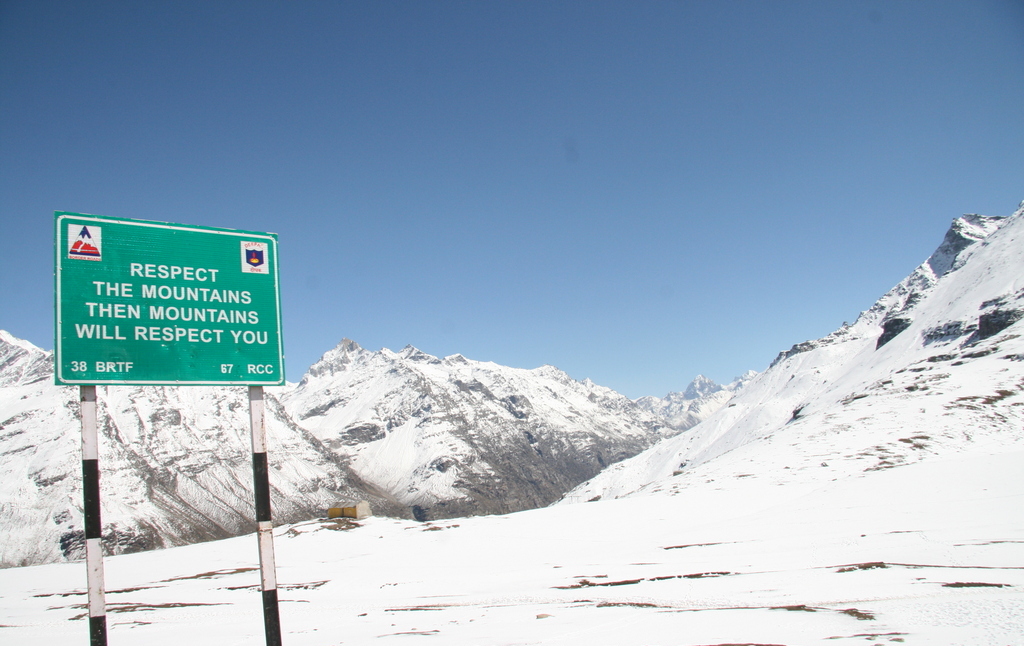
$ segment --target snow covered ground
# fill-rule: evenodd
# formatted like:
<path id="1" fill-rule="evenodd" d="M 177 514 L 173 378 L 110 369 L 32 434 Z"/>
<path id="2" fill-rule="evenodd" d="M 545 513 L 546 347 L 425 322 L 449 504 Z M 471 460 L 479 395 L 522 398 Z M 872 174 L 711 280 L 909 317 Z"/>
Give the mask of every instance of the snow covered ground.
<path id="1" fill-rule="evenodd" d="M 827 482 L 778 485 L 738 480 L 726 488 L 712 481 L 681 494 L 664 491 L 630 498 L 431 523 L 372 518 L 341 532 L 342 522 L 322 520 L 278 528 L 276 538 L 284 644 L 299 646 L 414 642 L 452 645 L 599 644 L 1024 644 L 1024 450 L 1003 454 L 970 453 Z M 249 536 L 197 545 L 114 557 L 106 560 L 110 644 L 263 644 L 255 537 Z M 11 644 L 86 644 L 85 566 L 70 563 L 0 570 L 0 642 Z"/>

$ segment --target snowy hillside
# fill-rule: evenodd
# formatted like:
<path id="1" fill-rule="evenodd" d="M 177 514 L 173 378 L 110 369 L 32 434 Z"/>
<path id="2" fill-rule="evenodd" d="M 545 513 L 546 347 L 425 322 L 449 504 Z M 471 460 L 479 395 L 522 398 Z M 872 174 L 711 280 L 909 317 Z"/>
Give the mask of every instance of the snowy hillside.
<path id="1" fill-rule="evenodd" d="M 469 360 L 459 355 L 438 359 L 410 346 L 397 353 L 386 349 L 371 353 L 347 339 L 316 363 L 295 389 L 281 396 L 287 412 L 347 462 L 360 477 L 412 508 L 420 520 L 486 513 L 501 513 L 544 506 L 558 499 L 565 491 L 597 474 L 603 467 L 633 455 L 674 432 L 658 418 L 616 392 L 587 381 L 579 382 L 549 365 L 531 371 Z"/>
<path id="2" fill-rule="evenodd" d="M 686 491 L 690 494 L 742 478 L 745 486 L 780 486 L 792 482 L 821 483 L 964 453 L 995 454 L 1024 446 L 1024 281 L 1024 210 L 1008 218 L 968 215 L 956 219 L 939 248 L 930 258 L 852 323 L 819 340 L 801 343 L 780 354 L 770 368 L 753 379 L 728 405 L 687 433 L 664 442 L 634 458 L 614 466 L 565 497 L 568 502 L 663 490 Z"/>

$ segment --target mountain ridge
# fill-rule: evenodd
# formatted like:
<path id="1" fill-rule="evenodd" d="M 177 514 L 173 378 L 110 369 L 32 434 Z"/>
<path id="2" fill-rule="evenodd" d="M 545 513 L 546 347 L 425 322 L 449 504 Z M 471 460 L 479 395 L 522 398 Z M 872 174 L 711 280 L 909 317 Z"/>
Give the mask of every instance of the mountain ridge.
<path id="1" fill-rule="evenodd" d="M 515 508 L 543 506 L 559 498 L 554 492 L 573 481 L 582 482 L 608 464 L 623 459 L 675 431 L 620 394 L 586 380 L 578 382 L 551 365 L 528 370 L 469 360 L 459 354 L 440 359 L 409 346 L 396 353 L 390 350 L 368 351 L 346 338 L 311 367 L 295 389 L 282 396 L 287 410 L 340 455 L 345 455 L 364 477 L 393 492 L 421 518 L 454 516 L 475 508 L 490 513 L 507 513 Z M 488 480 L 510 486 L 510 500 L 503 500 L 489 491 Z"/>
<path id="2" fill-rule="evenodd" d="M 578 382 L 550 365 L 523 371 L 453 355 L 440 360 L 413 348 L 369 352 L 347 338 L 311 367 L 300 383 L 265 389 L 274 520 L 279 524 L 319 517 L 334 502 L 367 499 L 377 514 L 420 519 L 515 511 L 549 504 L 608 464 L 634 454 L 675 430 L 617 393 L 588 381 Z M 98 390 L 100 459 L 105 548 L 114 554 L 236 536 L 252 530 L 251 458 L 245 388 L 100 386 Z M 52 353 L 0 331 L 0 567 L 80 558 L 83 547 L 80 469 L 80 427 L 77 388 L 52 384 Z M 337 429 L 324 421 L 329 413 L 347 422 Z"/>
<path id="3" fill-rule="evenodd" d="M 850 477 L 868 470 L 895 468 L 931 457 L 1004 444 L 1009 447 L 1023 443 L 1024 337 L 1015 327 L 1024 316 L 1024 260 L 1019 250 L 1024 239 L 1024 202 L 1011 217 L 986 217 L 971 214 L 955 219 L 937 251 L 854 321 L 819 339 L 800 343 L 783 352 L 726 406 L 687 432 L 612 467 L 565 496 L 566 502 L 642 494 L 646 491 L 701 489 L 720 477 L 741 477 L 782 487 L 796 471 L 814 472 L 821 481 Z"/>

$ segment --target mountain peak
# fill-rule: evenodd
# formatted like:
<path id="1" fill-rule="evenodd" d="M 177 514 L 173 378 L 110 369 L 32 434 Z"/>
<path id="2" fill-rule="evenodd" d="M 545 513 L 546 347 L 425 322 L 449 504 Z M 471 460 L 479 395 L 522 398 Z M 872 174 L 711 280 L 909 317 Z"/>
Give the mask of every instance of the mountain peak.
<path id="1" fill-rule="evenodd" d="M 416 362 L 435 363 L 440 363 L 439 359 L 422 351 L 410 344 L 404 347 L 401 352 L 397 353 L 397 356 L 403 359 Z"/>
<path id="2" fill-rule="evenodd" d="M 4 330 L 0 330 L 0 386 L 7 386 L 24 385 L 44 380 L 52 376 L 52 353 L 41 349 L 29 342 L 18 338 Z"/>
<path id="3" fill-rule="evenodd" d="M 684 392 L 684 397 L 691 400 L 701 398 L 723 389 L 723 387 L 717 384 L 712 380 L 700 374 L 693 379 Z"/>
<path id="4" fill-rule="evenodd" d="M 962 262 L 958 263 L 962 251 L 977 242 L 984 239 L 1008 220 L 1005 216 L 986 216 L 975 214 L 965 214 L 961 217 L 954 219 L 941 244 L 926 262 L 934 274 L 935 278 L 939 278 L 950 271 L 959 267 Z"/>
<path id="5" fill-rule="evenodd" d="M 366 350 L 353 340 L 345 337 L 337 346 L 327 352 L 314 364 L 308 370 L 300 383 L 306 383 L 309 377 L 317 377 L 336 373 L 352 362 L 358 357 L 366 354 Z"/>
<path id="6" fill-rule="evenodd" d="M 26 340 L 21 339 L 14 336 L 5 330 L 0 329 L 0 344 L 5 344 L 17 347 L 29 352 L 45 352 L 45 351 Z"/>
<path id="7" fill-rule="evenodd" d="M 684 392 L 670 392 L 664 398 L 644 397 L 637 399 L 635 403 L 665 420 L 671 427 L 680 430 L 691 428 L 729 402 L 731 398 L 759 373 L 753 370 L 749 370 L 742 375 L 736 378 L 728 385 L 720 385 L 703 375 L 697 375 Z"/>
<path id="8" fill-rule="evenodd" d="M 341 340 L 338 347 L 342 348 L 349 352 L 354 352 L 362 349 L 360 345 L 356 342 L 346 337 Z"/>
<path id="9" fill-rule="evenodd" d="M 749 369 L 739 376 L 734 378 L 733 383 L 748 381 L 758 375 L 758 371 L 751 369 Z"/>

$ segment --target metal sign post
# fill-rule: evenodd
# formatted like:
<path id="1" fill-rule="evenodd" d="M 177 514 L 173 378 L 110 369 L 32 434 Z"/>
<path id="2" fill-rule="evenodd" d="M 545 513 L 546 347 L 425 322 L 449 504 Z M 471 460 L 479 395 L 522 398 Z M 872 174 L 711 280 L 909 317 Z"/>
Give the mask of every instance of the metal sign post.
<path id="1" fill-rule="evenodd" d="M 264 394 L 262 386 L 250 386 L 248 390 L 250 413 L 253 459 L 254 486 L 261 579 L 266 640 L 267 646 L 281 646 L 281 634 L 277 590 L 269 480 L 269 465 L 267 452 L 264 407 Z"/>
<path id="2" fill-rule="evenodd" d="M 277 597 L 262 386 L 284 384 L 283 346 L 276 234 L 59 212 L 55 212 L 55 384 L 81 386 L 84 508 L 91 646 L 107 646 L 100 513 L 96 385 L 244 385 L 249 387 L 256 513 L 267 646 L 281 645 L 281 632 Z"/>
<path id="3" fill-rule="evenodd" d="M 80 386 L 80 405 L 82 429 L 83 510 L 84 514 L 86 563 L 87 567 L 88 606 L 90 646 L 107 646 L 103 561 L 102 556 L 98 448 L 96 386 L 84 386 Z"/>

